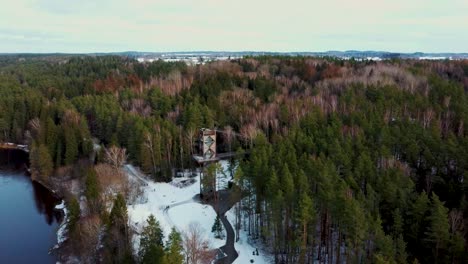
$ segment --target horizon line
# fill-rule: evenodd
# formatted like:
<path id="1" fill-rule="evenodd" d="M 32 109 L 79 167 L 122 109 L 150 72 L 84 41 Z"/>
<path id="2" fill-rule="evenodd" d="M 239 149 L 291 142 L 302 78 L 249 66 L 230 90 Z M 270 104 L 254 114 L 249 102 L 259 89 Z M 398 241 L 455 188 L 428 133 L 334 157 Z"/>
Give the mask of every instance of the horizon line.
<path id="1" fill-rule="evenodd" d="M 406 52 L 391 51 L 379 50 L 355 50 L 351 49 L 349 50 L 338 50 L 316 51 L 262 51 L 246 50 L 236 51 L 222 50 L 218 51 L 212 50 L 198 50 L 186 51 L 182 50 L 178 51 L 140 51 L 134 50 L 112 51 L 83 52 L 63 52 L 59 51 L 43 52 L 31 52 L 27 51 L 15 52 L 0 52 L 0 55 L 18 55 L 22 54 L 27 55 L 76 55 L 99 54 L 107 54 L 130 53 L 146 53 L 150 54 L 181 53 L 264 53 L 287 54 L 316 53 L 345 53 L 358 52 L 363 53 L 370 52 L 377 53 L 400 54 L 415 54 L 419 53 L 426 54 L 447 54 L 468 55 L 468 51 L 464 52 L 448 52 L 443 51 L 433 52 L 418 51 Z"/>

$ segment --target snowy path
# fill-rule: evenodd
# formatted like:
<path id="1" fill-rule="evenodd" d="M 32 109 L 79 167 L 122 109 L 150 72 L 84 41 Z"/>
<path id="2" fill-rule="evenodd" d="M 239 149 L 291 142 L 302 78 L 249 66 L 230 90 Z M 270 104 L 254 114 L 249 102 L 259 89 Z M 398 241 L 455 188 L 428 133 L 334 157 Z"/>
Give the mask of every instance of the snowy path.
<path id="1" fill-rule="evenodd" d="M 141 181 L 139 182 L 146 186 L 148 185 L 148 180 L 142 177 L 138 171 L 132 165 L 128 164 L 124 165 L 124 167 L 127 172 L 127 175 L 132 176 L 132 177 L 137 179 L 137 181 Z"/>
<path id="2" fill-rule="evenodd" d="M 194 201 L 194 199 L 193 198 L 188 200 L 175 203 L 165 206 L 163 210 L 163 213 L 167 220 L 172 226 L 176 226 L 169 215 L 168 211 L 170 210 L 168 209 L 174 208 L 174 207 L 186 204 L 193 203 Z M 179 233 L 182 230 L 178 230 Z"/>

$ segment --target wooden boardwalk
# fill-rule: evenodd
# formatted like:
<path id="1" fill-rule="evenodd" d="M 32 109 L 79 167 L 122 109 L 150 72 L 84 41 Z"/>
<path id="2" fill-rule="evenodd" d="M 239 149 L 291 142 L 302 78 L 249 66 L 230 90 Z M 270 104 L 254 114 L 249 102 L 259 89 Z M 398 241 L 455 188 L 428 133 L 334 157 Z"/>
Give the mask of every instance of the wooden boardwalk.
<path id="1" fill-rule="evenodd" d="M 247 154 L 247 152 L 240 152 L 242 153 L 236 152 L 226 152 L 224 153 L 217 153 L 215 157 L 207 159 L 202 156 L 198 155 L 193 155 L 193 159 L 197 162 L 200 163 L 204 163 L 215 162 L 220 160 L 227 159 L 232 157 L 241 156 Z"/>
<path id="2" fill-rule="evenodd" d="M 0 149 L 4 149 L 19 150 L 26 151 L 24 152 L 29 152 L 29 147 L 27 145 L 23 145 L 12 143 L 4 142 L 0 142 Z"/>

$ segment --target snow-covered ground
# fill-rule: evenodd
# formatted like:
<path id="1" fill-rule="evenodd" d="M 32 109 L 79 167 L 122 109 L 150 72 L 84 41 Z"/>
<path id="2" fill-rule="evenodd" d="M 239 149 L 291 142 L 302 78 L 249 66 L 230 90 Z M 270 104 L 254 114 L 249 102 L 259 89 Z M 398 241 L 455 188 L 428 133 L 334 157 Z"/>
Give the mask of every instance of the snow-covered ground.
<path id="1" fill-rule="evenodd" d="M 65 205 L 65 201 L 63 199 L 62 202 L 58 205 L 55 206 L 55 209 L 63 211 L 64 215 L 62 222 L 59 227 L 58 231 L 57 232 L 57 245 L 54 247 L 56 248 L 60 246 L 67 238 L 66 236 L 68 221 L 68 211 Z"/>
<path id="2" fill-rule="evenodd" d="M 265 264 L 274 263 L 274 260 L 270 254 L 264 252 L 261 248 L 257 247 L 253 244 L 249 238 L 248 233 L 241 227 L 239 234 L 239 240 L 235 244 L 236 251 L 238 252 L 238 258 L 232 263 L 235 264 L 253 263 L 258 264 Z M 233 227 L 235 229 L 235 206 L 229 210 L 226 214 L 227 218 Z M 253 253 L 258 251 L 259 255 L 253 255 Z M 252 259 L 255 262 L 251 262 Z"/>
<path id="3" fill-rule="evenodd" d="M 130 224 L 137 233 L 133 238 L 133 245 L 135 250 L 138 250 L 139 246 L 140 233 L 142 229 L 146 224 L 146 220 L 152 213 L 161 224 L 166 240 L 173 226 L 180 232 L 184 232 L 191 222 L 198 222 L 204 231 L 213 248 L 222 246 L 225 242 L 224 240 L 216 239 L 211 232 L 211 228 L 217 215 L 211 206 L 201 205 L 191 199 L 200 192 L 200 176 L 198 172 L 195 177 L 176 177 L 172 183 L 157 183 L 146 179 L 132 165 L 125 165 L 130 177 L 138 177 L 145 182 L 143 193 L 143 198 L 141 203 L 133 204 L 128 206 L 128 212 Z M 182 181 L 193 182 L 185 187 L 178 187 Z"/>
<path id="4" fill-rule="evenodd" d="M 229 169 L 230 165 L 228 160 L 221 160 L 219 162 L 221 166 L 221 171 L 217 173 L 217 190 L 221 190 L 228 189 L 228 184 L 232 177 Z M 235 171 L 235 169 L 232 170 Z"/>
<path id="5" fill-rule="evenodd" d="M 213 225 L 216 217 L 216 214 L 212 207 L 208 205 L 204 205 L 197 203 L 191 202 L 174 207 L 167 211 L 170 219 L 171 219 L 173 225 L 177 227 L 180 232 L 184 232 L 191 222 L 198 222 L 201 226 L 205 233 L 205 238 L 209 240 L 211 248 L 219 248 L 225 244 L 225 239 L 216 239 L 211 231 Z"/>

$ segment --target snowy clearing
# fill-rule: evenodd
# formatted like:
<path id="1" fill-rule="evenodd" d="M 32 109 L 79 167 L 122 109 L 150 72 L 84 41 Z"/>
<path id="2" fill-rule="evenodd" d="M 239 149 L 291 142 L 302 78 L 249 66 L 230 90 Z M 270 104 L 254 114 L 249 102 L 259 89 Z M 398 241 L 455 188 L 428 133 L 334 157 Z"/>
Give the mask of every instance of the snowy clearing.
<path id="1" fill-rule="evenodd" d="M 216 217 L 216 214 L 212 207 L 208 205 L 204 205 L 197 203 L 192 202 L 192 203 L 183 204 L 170 209 L 168 212 L 170 219 L 172 219 L 174 226 L 176 226 L 180 232 L 184 232 L 188 226 L 191 222 L 198 222 L 201 226 L 205 233 L 205 238 L 210 241 L 210 246 L 215 248 L 219 248 L 225 244 L 225 239 L 218 239 L 214 238 L 214 234 L 210 232 Z M 179 227 L 185 227 L 182 229 Z"/>
<path id="2" fill-rule="evenodd" d="M 136 168 L 131 165 L 124 165 L 130 177 L 136 177 L 145 182 L 143 189 L 143 196 L 140 203 L 133 204 L 128 206 L 128 211 L 130 226 L 137 232 L 133 237 L 133 248 L 138 252 L 140 235 L 142 229 L 146 224 L 146 220 L 152 213 L 159 222 L 165 236 L 166 240 L 173 226 L 180 232 L 183 232 L 191 222 L 198 222 L 205 232 L 206 236 L 209 240 L 212 247 L 218 247 L 224 245 L 225 241 L 220 239 L 216 239 L 211 232 L 211 228 L 215 220 L 216 214 L 212 207 L 207 205 L 203 205 L 193 201 L 193 197 L 200 193 L 200 174 L 197 172 L 195 177 L 178 177 L 169 183 L 157 183 L 146 179 Z M 180 184 L 182 182 L 191 183 L 188 185 Z"/>

